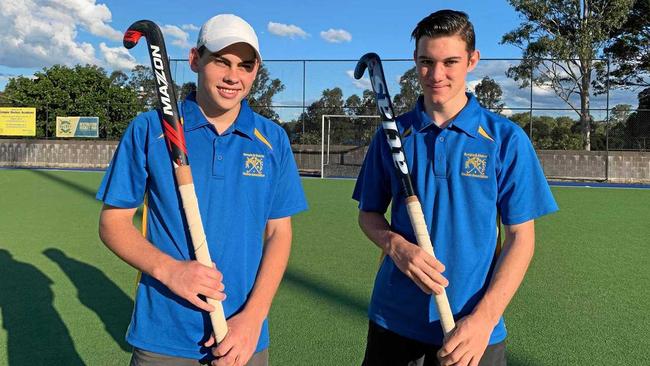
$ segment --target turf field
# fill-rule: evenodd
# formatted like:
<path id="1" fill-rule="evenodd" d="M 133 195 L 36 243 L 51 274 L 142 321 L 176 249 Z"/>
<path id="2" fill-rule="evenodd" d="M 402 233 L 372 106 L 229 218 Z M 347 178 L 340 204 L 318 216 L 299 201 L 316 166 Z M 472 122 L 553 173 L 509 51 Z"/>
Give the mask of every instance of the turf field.
<path id="1" fill-rule="evenodd" d="M 97 238 L 97 223 L 100 204 L 93 199 L 102 173 L 23 170 L 0 170 L 0 361 L 0 365 L 127 365 L 130 349 L 123 339 L 132 308 L 135 272 L 106 249 Z M 650 311 L 650 190 L 553 188 L 562 211 L 537 221 L 537 250 L 532 266 L 523 285 L 505 315 L 509 331 L 509 365 L 650 365 Z M 271 365 L 358 365 L 362 357 L 367 323 L 365 313 L 377 264 L 378 250 L 365 240 L 356 223 L 356 205 L 350 198 L 353 181 L 308 179 L 303 180 L 311 210 L 294 219 L 294 247 L 289 267 L 271 313 Z"/>

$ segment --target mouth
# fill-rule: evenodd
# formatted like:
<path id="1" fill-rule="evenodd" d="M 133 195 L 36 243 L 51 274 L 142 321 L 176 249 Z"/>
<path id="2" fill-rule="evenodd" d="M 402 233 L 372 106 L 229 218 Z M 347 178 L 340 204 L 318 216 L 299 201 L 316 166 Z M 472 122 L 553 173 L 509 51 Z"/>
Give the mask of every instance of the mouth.
<path id="1" fill-rule="evenodd" d="M 439 92 L 447 89 L 448 87 L 448 85 L 441 84 L 439 85 L 425 85 L 427 86 L 425 87 L 434 92 Z"/>
<path id="2" fill-rule="evenodd" d="M 240 89 L 236 89 L 223 87 L 217 87 L 218 93 L 225 97 L 232 97 L 236 96 Z"/>

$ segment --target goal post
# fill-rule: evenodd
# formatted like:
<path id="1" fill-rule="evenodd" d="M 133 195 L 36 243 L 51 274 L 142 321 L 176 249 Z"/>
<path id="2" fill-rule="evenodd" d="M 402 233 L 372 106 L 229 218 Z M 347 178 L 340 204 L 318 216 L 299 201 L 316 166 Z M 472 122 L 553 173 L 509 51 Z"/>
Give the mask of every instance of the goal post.
<path id="1" fill-rule="evenodd" d="M 331 165 L 330 157 L 331 149 L 333 145 L 339 146 L 335 153 L 339 155 L 345 153 L 340 150 L 353 150 L 368 144 L 374 133 L 379 126 L 381 117 L 377 115 L 354 115 L 332 114 L 323 114 L 321 117 L 321 166 L 320 173 L 322 179 L 327 176 L 325 169 Z M 358 127 L 352 123 L 360 120 L 365 120 L 371 122 L 368 127 L 368 123 L 360 123 Z M 346 129 L 336 128 L 344 125 L 349 124 Z M 361 128 L 365 129 L 362 131 L 355 131 L 355 128 Z M 344 120 L 337 124 L 335 120 Z M 335 126 L 331 125 L 334 118 Z"/>

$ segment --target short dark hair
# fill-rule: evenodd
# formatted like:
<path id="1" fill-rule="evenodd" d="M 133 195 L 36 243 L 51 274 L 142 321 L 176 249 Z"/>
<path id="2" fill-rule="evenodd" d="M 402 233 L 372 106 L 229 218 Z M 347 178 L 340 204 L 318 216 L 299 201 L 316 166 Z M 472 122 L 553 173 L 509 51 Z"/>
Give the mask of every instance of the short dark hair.
<path id="1" fill-rule="evenodd" d="M 411 35 L 415 41 L 417 50 L 417 44 L 420 38 L 424 36 L 434 38 L 444 36 L 448 36 L 459 35 L 466 43 L 466 48 L 469 53 L 475 51 L 475 34 L 473 26 L 469 19 L 468 15 L 464 12 L 446 9 L 434 12 L 421 20 L 416 26 Z"/>

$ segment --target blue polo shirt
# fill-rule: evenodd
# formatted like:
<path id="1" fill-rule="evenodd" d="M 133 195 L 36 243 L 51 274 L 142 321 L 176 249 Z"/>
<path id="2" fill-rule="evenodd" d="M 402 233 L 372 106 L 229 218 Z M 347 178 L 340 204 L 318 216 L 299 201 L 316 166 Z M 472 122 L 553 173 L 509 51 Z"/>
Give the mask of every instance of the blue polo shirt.
<path id="1" fill-rule="evenodd" d="M 446 266 L 445 276 L 450 282 L 447 292 L 455 319 L 469 314 L 486 291 L 490 279 L 497 238 L 496 225 L 497 211 L 505 225 L 519 224 L 558 210 L 530 141 L 522 129 L 512 122 L 481 107 L 473 95 L 468 94 L 468 102 L 454 120 L 444 130 L 437 127 L 425 111 L 422 96 L 413 110 L 397 118 L 398 128 L 403 136 L 403 144 L 416 192 L 420 200 L 437 258 Z M 436 345 L 442 345 L 443 335 L 433 297 L 422 292 L 394 263 L 390 257 L 385 257 L 377 274 L 368 314 L 372 321 L 403 336 Z M 355 187 L 353 198 L 358 201 L 360 210 L 384 214 L 391 202 L 391 229 L 412 242 L 416 241 L 408 216 L 401 187 L 394 173 L 393 163 L 385 135 L 380 128 L 371 143 Z M 502 318 L 491 335 L 490 344 L 495 344 L 505 339 L 507 332 Z"/>
<path id="2" fill-rule="evenodd" d="M 297 169 L 287 136 L 283 129 L 273 122 L 253 112 L 244 99 L 241 104 L 241 110 L 236 120 L 228 130 L 221 134 L 208 122 L 197 105 L 193 94 L 180 104 L 180 112 L 184 119 L 184 130 L 197 198 L 211 256 L 223 276 L 227 297 L 223 304 L 227 318 L 242 309 L 253 287 L 263 252 L 263 238 L 267 220 L 291 216 L 307 208 Z M 105 175 L 96 197 L 109 205 L 124 208 L 133 208 L 141 206 L 146 192 L 148 205 L 147 226 L 147 239 L 162 251 L 179 260 L 192 260 L 191 239 L 185 225 L 180 197 L 176 189 L 172 165 L 164 138 L 158 113 L 151 111 L 137 116 L 127 128 Z M 166 287 L 147 274 L 143 274 L 137 289 L 135 307 L 127 334 L 127 340 L 131 345 L 149 351 L 172 356 L 199 359 L 210 352 L 201 345 L 211 331 L 208 315 L 174 294 Z M 256 351 L 264 350 L 269 344 L 268 325 L 265 319 Z"/>

